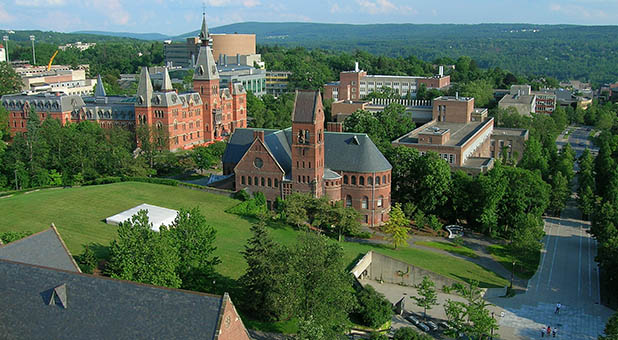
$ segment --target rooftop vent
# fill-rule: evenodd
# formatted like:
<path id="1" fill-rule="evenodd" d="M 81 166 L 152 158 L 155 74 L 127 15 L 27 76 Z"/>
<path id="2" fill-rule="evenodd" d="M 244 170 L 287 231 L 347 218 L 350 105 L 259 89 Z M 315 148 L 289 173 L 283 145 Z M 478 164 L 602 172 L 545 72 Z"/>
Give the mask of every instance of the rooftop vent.
<path id="1" fill-rule="evenodd" d="M 67 300 L 67 291 L 66 284 L 62 284 L 46 292 L 48 297 L 47 304 L 50 305 L 56 305 L 65 309 L 68 307 Z"/>

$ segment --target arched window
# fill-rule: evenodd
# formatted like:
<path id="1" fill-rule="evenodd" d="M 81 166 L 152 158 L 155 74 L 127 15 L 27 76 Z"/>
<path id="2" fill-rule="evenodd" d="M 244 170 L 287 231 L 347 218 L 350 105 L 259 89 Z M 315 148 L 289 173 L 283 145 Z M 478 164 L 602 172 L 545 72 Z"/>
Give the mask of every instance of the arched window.
<path id="1" fill-rule="evenodd" d="M 261 186 L 265 186 L 265 178 L 261 177 Z"/>
<path id="2" fill-rule="evenodd" d="M 176 120 L 174 120 L 174 130 L 177 130 L 178 128 L 178 124 Z"/>
<path id="3" fill-rule="evenodd" d="M 352 185 L 356 185 L 356 176 L 351 176 L 351 183 Z"/>
<path id="4" fill-rule="evenodd" d="M 371 186 L 373 185 L 373 176 L 369 176 L 367 179 L 368 185 Z"/>
<path id="5" fill-rule="evenodd" d="M 156 125 L 158 130 L 162 130 L 163 127 L 161 122 L 157 122 L 157 123 Z"/>
<path id="6" fill-rule="evenodd" d="M 257 186 L 259 185 L 258 178 L 256 175 L 254 178 L 254 185 Z"/>
<path id="7" fill-rule="evenodd" d="M 379 196 L 377 202 L 377 207 L 382 207 L 383 205 L 383 196 Z"/>
<path id="8" fill-rule="evenodd" d="M 387 182 L 386 175 L 383 175 L 382 178 L 383 185 L 384 184 L 388 183 Z M 389 181 L 390 179 L 390 174 L 389 176 Z"/>
<path id="9" fill-rule="evenodd" d="M 245 176 L 241 176 L 241 184 L 244 185 L 245 185 Z"/>
<path id="10" fill-rule="evenodd" d="M 274 181 L 274 186 L 277 187 L 278 187 L 278 179 L 275 178 Z"/>
<path id="11" fill-rule="evenodd" d="M 348 177 L 349 176 L 345 175 L 343 177 L 343 182 L 344 184 L 348 184 Z"/>
<path id="12" fill-rule="evenodd" d="M 364 178 L 363 176 L 359 176 L 359 185 L 364 185 Z"/>
<path id="13" fill-rule="evenodd" d="M 347 195 L 346 198 L 346 207 L 352 207 L 352 199 L 350 195 Z"/>
<path id="14" fill-rule="evenodd" d="M 375 181 L 376 181 L 376 185 L 380 185 L 380 177 L 378 176 L 376 176 Z"/>
<path id="15" fill-rule="evenodd" d="M 272 187 L 272 180 L 273 179 L 269 178 L 267 180 L 268 183 L 268 187 Z"/>
<path id="16" fill-rule="evenodd" d="M 250 176 L 248 176 L 248 185 L 252 185 L 252 177 Z"/>
<path id="17" fill-rule="evenodd" d="M 361 206 L 363 209 L 367 209 L 368 207 L 368 197 L 364 196 L 362 199 Z"/>

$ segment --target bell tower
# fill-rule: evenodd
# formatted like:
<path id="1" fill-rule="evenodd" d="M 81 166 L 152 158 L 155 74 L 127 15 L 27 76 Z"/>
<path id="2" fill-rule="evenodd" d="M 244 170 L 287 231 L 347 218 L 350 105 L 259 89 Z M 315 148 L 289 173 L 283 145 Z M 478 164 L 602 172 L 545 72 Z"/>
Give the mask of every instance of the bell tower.
<path id="1" fill-rule="evenodd" d="M 214 59 L 211 48 L 211 40 L 206 23 L 205 14 L 203 14 L 202 26 L 199 37 L 201 42 L 193 76 L 193 88 L 195 92 L 199 93 L 203 103 L 204 131 L 205 140 L 213 140 L 221 137 L 221 129 L 220 125 L 222 119 L 219 86 L 219 74 Z"/>
<path id="2" fill-rule="evenodd" d="M 301 90 L 296 92 L 294 108 L 292 115 L 292 173 L 293 191 L 308 193 L 315 197 L 321 197 L 324 192 L 323 184 L 324 166 L 324 114 L 320 92 L 311 90 Z"/>

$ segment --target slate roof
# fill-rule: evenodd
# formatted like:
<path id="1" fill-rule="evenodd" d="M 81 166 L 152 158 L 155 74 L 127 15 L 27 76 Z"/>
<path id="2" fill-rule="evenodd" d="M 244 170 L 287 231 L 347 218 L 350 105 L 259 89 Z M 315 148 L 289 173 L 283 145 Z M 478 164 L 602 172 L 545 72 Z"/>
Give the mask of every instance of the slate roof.
<path id="1" fill-rule="evenodd" d="M 307 90 L 298 90 L 296 94 L 296 98 L 293 112 L 292 113 L 292 121 L 299 123 L 313 123 L 315 120 L 315 115 L 316 107 L 320 98 L 319 91 Z"/>
<path id="2" fill-rule="evenodd" d="M 4 312 L 0 313 L 0 333 L 4 339 L 215 339 L 223 304 L 227 297 L 159 287 L 10 261 L 0 259 L 0 304 Z"/>
<path id="3" fill-rule="evenodd" d="M 392 169 L 391 165 L 365 133 L 324 132 L 325 148 L 325 167 L 335 171 L 360 172 L 378 172 Z M 265 143 L 287 176 L 291 174 L 291 129 L 280 130 L 239 128 L 234 131 L 229 141 L 223 156 L 223 163 L 237 164 L 249 148 L 254 139 L 253 133 L 257 130 L 264 131 Z"/>
<path id="4" fill-rule="evenodd" d="M 0 259 L 3 259 L 31 264 L 51 267 L 76 272 L 81 272 L 78 266 L 54 226 L 48 229 L 19 240 L 0 246 Z"/>
<path id="5" fill-rule="evenodd" d="M 105 97 L 106 95 L 106 94 L 101 76 L 100 73 L 97 78 L 97 82 L 95 91 L 94 96 L 97 97 Z"/>
<path id="6" fill-rule="evenodd" d="M 81 96 L 77 95 L 64 95 L 58 96 L 47 93 L 42 93 L 34 95 L 16 94 L 5 95 L 1 97 L 2 104 L 8 111 L 21 111 L 26 103 L 33 107 L 38 111 L 57 112 L 69 112 L 84 106 L 84 102 Z"/>
<path id="7" fill-rule="evenodd" d="M 213 55 L 210 46 L 200 46 L 196 63 L 195 68 L 193 79 L 196 80 L 212 80 L 219 79 L 219 75 L 217 67 L 215 63 Z"/>

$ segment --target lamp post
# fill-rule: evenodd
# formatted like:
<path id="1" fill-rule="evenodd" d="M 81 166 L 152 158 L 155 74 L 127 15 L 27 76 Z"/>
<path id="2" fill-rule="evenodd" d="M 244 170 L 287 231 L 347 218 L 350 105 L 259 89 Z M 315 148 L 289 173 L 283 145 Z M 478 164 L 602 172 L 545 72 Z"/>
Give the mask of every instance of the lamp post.
<path id="1" fill-rule="evenodd" d="M 29 37 L 32 43 L 32 48 L 33 62 L 33 66 L 36 65 L 35 48 L 34 44 L 35 40 L 35 36 L 34 35 L 30 35 Z"/>
<path id="2" fill-rule="evenodd" d="M 494 328 L 493 320 L 495 320 L 494 315 L 496 313 L 492 312 L 491 314 L 492 318 L 491 333 L 491 340 L 493 340 L 493 336 Z"/>
<path id="3" fill-rule="evenodd" d="M 510 287 L 512 290 L 513 286 L 514 272 L 515 261 L 512 261 L 512 269 L 510 283 Z"/>
<path id="4" fill-rule="evenodd" d="M 6 61 L 7 63 L 11 60 L 9 60 L 9 56 L 8 43 L 9 37 L 8 35 L 4 35 L 3 38 L 4 44 L 5 42 L 6 54 Z"/>

